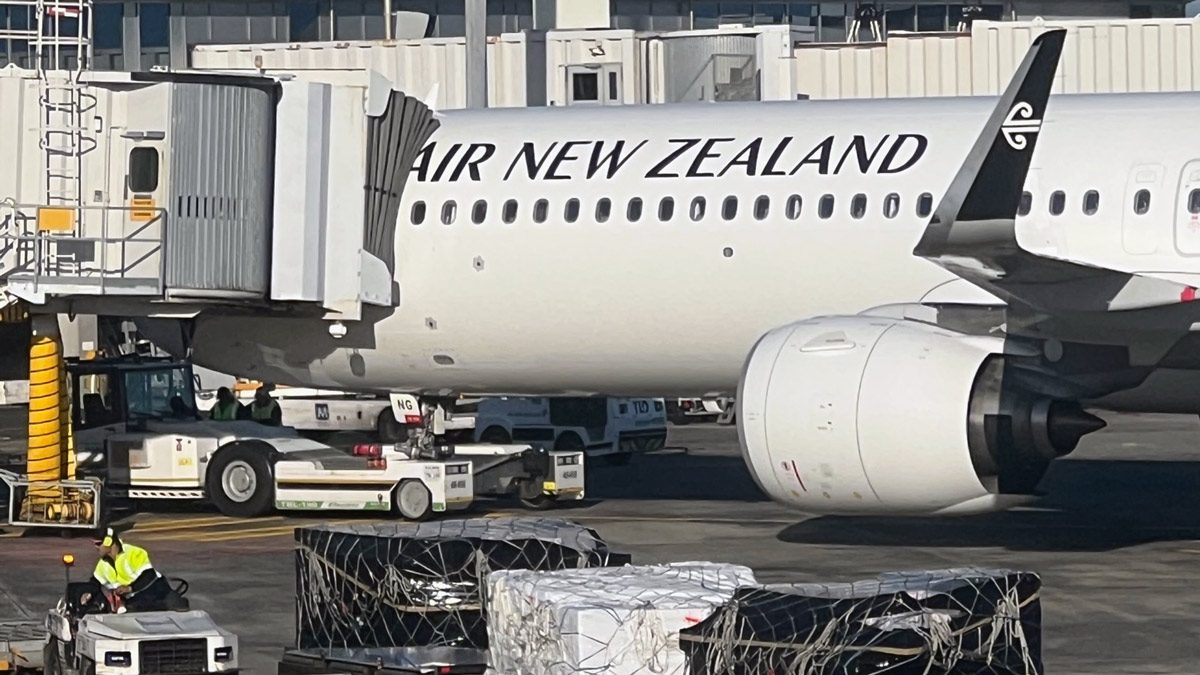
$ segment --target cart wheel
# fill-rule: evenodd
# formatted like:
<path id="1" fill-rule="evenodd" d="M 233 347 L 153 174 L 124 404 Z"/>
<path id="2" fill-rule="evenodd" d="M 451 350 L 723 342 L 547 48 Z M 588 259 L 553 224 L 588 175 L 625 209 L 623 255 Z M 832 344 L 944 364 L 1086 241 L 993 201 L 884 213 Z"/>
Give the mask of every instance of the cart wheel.
<path id="1" fill-rule="evenodd" d="M 254 517 L 266 514 L 273 506 L 273 478 L 267 459 L 267 453 L 264 449 L 246 445 L 233 445 L 217 452 L 207 471 L 206 491 L 208 497 L 223 514 L 234 517 Z"/>
<path id="2" fill-rule="evenodd" d="M 413 521 L 420 521 L 427 520 L 432 514 L 432 498 L 429 490 L 418 480 L 410 479 L 401 482 L 395 490 L 394 505 L 395 509 L 403 518 Z"/>
<path id="3" fill-rule="evenodd" d="M 396 419 L 390 407 L 388 407 L 380 412 L 377 423 L 377 433 L 381 442 L 391 444 L 400 443 L 408 439 L 407 427 Z"/>

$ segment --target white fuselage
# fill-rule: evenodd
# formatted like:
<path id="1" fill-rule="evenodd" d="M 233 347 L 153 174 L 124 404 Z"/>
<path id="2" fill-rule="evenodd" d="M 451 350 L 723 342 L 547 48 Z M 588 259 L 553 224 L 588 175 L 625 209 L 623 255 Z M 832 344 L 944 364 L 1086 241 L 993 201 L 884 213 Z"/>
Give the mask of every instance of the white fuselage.
<path id="1" fill-rule="evenodd" d="M 640 106 L 614 109 L 524 109 L 447 112 L 405 186 L 395 237 L 399 305 L 390 311 L 369 311 L 340 339 L 332 338 L 324 320 L 206 313 L 197 320 L 194 358 L 200 365 L 265 381 L 339 389 L 486 394 L 587 394 L 714 397 L 734 394 L 747 353 L 764 331 L 814 315 L 855 313 L 881 305 L 937 298 L 986 303 L 991 297 L 911 252 L 930 218 L 917 207 L 924 192 L 935 207 L 995 105 L 992 98 Z M 1035 253 L 1189 281 L 1200 279 L 1200 222 L 1186 209 L 1192 182 L 1200 188 L 1200 144 L 1186 134 L 1200 105 L 1200 94 L 1055 96 L 1038 141 L 1026 190 L 1032 194 L 1032 211 L 1017 221 L 1021 244 Z M 1095 213 L 1085 213 L 1085 194 L 1092 189 L 1100 196 Z M 1139 189 L 1151 193 L 1147 212 L 1134 212 Z M 1054 191 L 1064 192 L 1062 215 L 1051 215 Z M 692 220 L 692 200 L 706 199 L 704 217 Z M 663 197 L 675 200 L 669 220 L 658 216 Z M 803 199 L 798 219 L 787 212 L 792 194 Z M 564 217 L 571 198 L 580 200 L 575 223 Z M 736 216 L 724 218 L 724 201 L 737 197 Z M 770 199 L 765 218 L 755 217 L 759 196 Z M 629 218 L 633 198 L 642 199 L 640 219 Z M 862 217 L 851 214 L 861 193 L 867 201 Z M 601 200 L 612 200 L 608 218 L 597 217 Z M 833 195 L 831 214 L 819 212 L 824 195 Z M 414 225 L 414 205 L 424 204 L 424 221 Z M 479 225 L 472 221 L 480 200 L 487 204 Z M 544 223 L 536 203 L 547 199 Z M 615 150 L 624 163 L 603 159 Z"/>

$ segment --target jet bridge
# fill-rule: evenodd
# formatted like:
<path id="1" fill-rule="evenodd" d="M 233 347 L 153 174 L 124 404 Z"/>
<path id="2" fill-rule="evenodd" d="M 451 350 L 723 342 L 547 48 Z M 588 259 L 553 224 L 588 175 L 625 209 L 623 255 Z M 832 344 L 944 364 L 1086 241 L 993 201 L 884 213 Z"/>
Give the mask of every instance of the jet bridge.
<path id="1" fill-rule="evenodd" d="M 394 243 L 398 205 L 411 164 L 438 124 L 431 109 L 375 74 L 367 86 L 330 85 L 266 77 L 188 72 L 106 73 L 83 71 L 73 102 L 53 104 L 45 95 L 46 72 L 0 68 L 0 172 L 0 286 L 8 296 L 79 312 L 136 316 L 188 316 L 213 305 L 238 305 L 306 311 L 332 319 L 357 320 L 364 304 L 390 306 L 399 302 L 394 283 Z"/>

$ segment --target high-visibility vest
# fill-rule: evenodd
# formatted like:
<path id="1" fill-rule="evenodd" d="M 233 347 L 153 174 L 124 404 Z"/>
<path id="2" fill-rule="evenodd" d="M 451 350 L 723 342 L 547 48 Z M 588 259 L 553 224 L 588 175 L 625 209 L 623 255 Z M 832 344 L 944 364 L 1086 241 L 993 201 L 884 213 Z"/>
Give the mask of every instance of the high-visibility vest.
<path id="1" fill-rule="evenodd" d="M 102 585 L 107 588 L 116 588 L 122 586 L 130 586 L 143 573 L 148 569 L 153 569 L 146 549 L 122 542 L 120 553 L 110 562 L 106 557 L 99 560 L 94 571 L 94 578 Z M 155 575 L 159 576 L 156 570 Z"/>
<path id="2" fill-rule="evenodd" d="M 267 405 L 259 405 L 256 400 L 251 406 L 251 416 L 253 420 L 261 422 L 268 422 L 272 421 L 273 414 L 279 407 L 278 403 L 272 398 Z"/>
<path id="3" fill-rule="evenodd" d="M 214 406 L 212 410 L 212 420 L 225 421 L 235 420 L 238 406 L 238 401 L 230 401 L 227 405 L 223 406 L 219 400 Z"/>

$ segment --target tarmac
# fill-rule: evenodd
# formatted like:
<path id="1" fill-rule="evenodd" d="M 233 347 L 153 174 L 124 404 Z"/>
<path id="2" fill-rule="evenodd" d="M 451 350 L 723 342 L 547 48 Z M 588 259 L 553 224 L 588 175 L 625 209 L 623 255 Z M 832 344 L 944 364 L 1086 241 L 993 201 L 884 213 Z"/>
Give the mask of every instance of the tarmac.
<path id="1" fill-rule="evenodd" d="M 704 559 L 752 566 L 761 582 L 852 580 L 891 570 L 981 566 L 1031 570 L 1042 575 L 1043 651 L 1047 674 L 1200 673 L 1200 595 L 1194 589 L 1200 558 L 1200 421 L 1192 417 L 1109 415 L 1110 428 L 1086 438 L 1075 453 L 1053 466 L 1042 487 L 1048 494 L 1033 506 L 998 514 L 956 519 L 810 518 L 764 500 L 742 465 L 735 428 L 706 424 L 671 428 L 668 447 L 619 468 L 598 467 L 590 473 L 589 498 L 578 507 L 533 514 L 499 502 L 479 502 L 472 515 L 519 514 L 568 518 L 594 528 L 617 550 L 632 553 L 636 564 Z M 274 674 L 281 651 L 294 640 L 295 589 L 292 532 L 297 525 L 331 521 L 365 521 L 351 514 L 296 518 L 277 515 L 239 522 L 208 509 L 178 507 L 128 516 L 126 539 L 148 548 L 158 569 L 190 581 L 189 600 L 240 636 L 243 673 Z M 86 575 L 95 554 L 86 538 L 69 539 L 9 530 L 0 537 L 0 620 L 22 611 L 35 616 L 56 602 L 64 579 L 58 556 L 71 551 L 82 561 L 73 574 Z M 10 409 L 0 409 L 0 449 L 20 449 L 23 420 Z"/>

